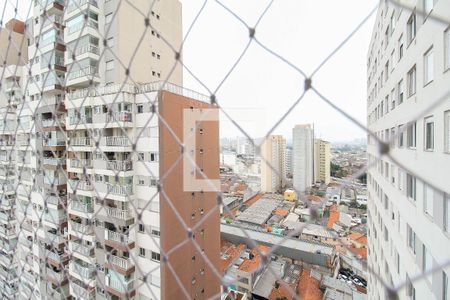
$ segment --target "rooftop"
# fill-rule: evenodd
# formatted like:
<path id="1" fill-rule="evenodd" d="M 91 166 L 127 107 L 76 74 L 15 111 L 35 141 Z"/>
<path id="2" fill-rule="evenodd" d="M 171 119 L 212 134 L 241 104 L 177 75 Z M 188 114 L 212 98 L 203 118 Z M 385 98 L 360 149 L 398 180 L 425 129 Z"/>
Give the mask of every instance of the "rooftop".
<path id="1" fill-rule="evenodd" d="M 238 215 L 236 219 L 239 221 L 251 223 L 259 225 L 265 224 L 271 216 L 273 211 L 279 206 L 282 201 L 282 198 L 274 197 L 270 194 L 269 195 L 265 194 L 261 199 L 250 206 L 245 211 Z"/>
<path id="2" fill-rule="evenodd" d="M 261 253 L 265 254 L 270 252 L 270 247 L 262 245 L 258 245 L 258 246 L 253 249 L 252 249 L 250 258 L 244 260 L 239 267 L 239 270 L 250 273 L 261 267 Z"/>
<path id="3" fill-rule="evenodd" d="M 322 292 L 320 289 L 320 281 L 315 278 L 311 276 L 310 275 L 310 269 L 304 269 L 302 273 L 300 278 L 300 282 L 298 286 L 297 292 L 301 300 L 322 300 Z"/>

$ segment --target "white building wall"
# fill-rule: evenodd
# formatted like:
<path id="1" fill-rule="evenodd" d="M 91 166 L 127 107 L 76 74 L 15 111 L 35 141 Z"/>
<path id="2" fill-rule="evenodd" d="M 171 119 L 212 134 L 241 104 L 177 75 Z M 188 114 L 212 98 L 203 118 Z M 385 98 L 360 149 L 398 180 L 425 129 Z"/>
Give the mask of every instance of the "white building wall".
<path id="1" fill-rule="evenodd" d="M 306 189 L 312 185 L 314 179 L 313 156 L 313 146 L 314 134 L 312 125 L 309 124 L 305 125 L 298 125 L 293 128 L 293 148 L 292 152 L 293 170 L 293 186 L 299 193 L 304 193 Z"/>
<path id="2" fill-rule="evenodd" d="M 412 283 L 408 280 L 432 267 L 437 267 L 449 260 L 450 238 L 448 194 L 449 190 L 450 160 L 448 144 L 449 131 L 447 113 L 450 109 L 450 98 L 447 97 L 416 121 L 416 147 L 408 147 L 408 132 L 404 137 L 402 146 L 398 137 L 391 144 L 390 154 L 399 162 L 395 163 L 384 156 L 368 173 L 369 237 L 369 267 L 379 274 L 384 281 L 395 286 L 407 282 L 406 288 L 399 291 L 400 299 L 448 299 L 450 295 L 444 281 L 450 273 L 448 268 L 439 270 L 426 278 Z M 419 12 L 424 10 L 424 3 L 433 1 L 409 1 L 404 2 L 407 6 L 417 7 L 416 22 L 417 34 L 411 42 L 407 41 L 408 31 L 408 21 L 413 13 L 409 10 L 396 8 L 387 1 L 380 4 L 368 56 L 368 126 L 379 138 L 387 140 L 399 131 L 399 127 L 413 120 L 436 100 L 448 91 L 450 86 L 449 57 L 449 41 L 448 24 L 433 21 L 430 16 L 423 17 Z M 386 295 L 383 285 L 371 274 L 369 280 L 369 299 L 385 299 Z M 425 150 L 425 120 L 429 116 L 434 120 L 434 148 Z M 435 1 L 431 16 L 447 16 L 450 9 L 450 1 L 446 0 Z M 426 68 L 424 55 L 432 46 L 433 52 L 432 74 L 434 78 L 431 82 L 426 82 L 424 76 Z M 408 72 L 416 65 L 416 92 L 408 95 Z M 375 160 L 378 153 L 378 148 L 373 137 L 369 137 L 368 151 L 369 157 L 369 164 Z M 403 79 L 404 90 L 403 103 L 399 101 L 398 84 Z M 415 187 L 407 181 L 408 174 L 401 165 L 406 166 L 416 181 Z M 408 190 L 415 191 L 415 197 L 408 196 Z M 427 191 L 426 182 L 435 187 Z M 398 54 L 403 43 L 403 58 Z M 412 231 L 415 236 L 414 243 L 412 237 Z M 421 181 L 419 176 L 427 182 Z"/>

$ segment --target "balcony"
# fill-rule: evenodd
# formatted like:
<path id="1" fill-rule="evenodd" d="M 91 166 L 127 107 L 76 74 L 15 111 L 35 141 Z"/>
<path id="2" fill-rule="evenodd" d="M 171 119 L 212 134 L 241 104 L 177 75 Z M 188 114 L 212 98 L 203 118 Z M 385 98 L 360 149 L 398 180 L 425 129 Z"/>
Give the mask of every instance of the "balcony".
<path id="1" fill-rule="evenodd" d="M 134 281 L 122 281 L 118 279 L 113 278 L 109 276 L 105 279 L 106 285 L 106 286 L 120 293 L 121 294 L 130 294 L 134 289 Z"/>
<path id="2" fill-rule="evenodd" d="M 66 287 L 66 290 L 62 290 L 59 288 L 55 288 L 57 289 L 52 288 L 51 284 L 48 284 L 47 287 L 47 294 L 50 295 L 50 299 L 57 300 L 63 300 L 67 299 L 69 295 L 69 292 Z"/>
<path id="3" fill-rule="evenodd" d="M 112 207 L 106 206 L 104 206 L 107 216 L 123 220 L 125 220 L 125 221 L 130 219 L 133 218 L 133 214 L 131 210 L 124 210 Z"/>
<path id="4" fill-rule="evenodd" d="M 53 243 L 58 245 L 65 242 L 65 238 L 62 233 L 57 233 L 57 234 L 50 232 L 45 232 L 45 238 L 47 243 Z"/>
<path id="5" fill-rule="evenodd" d="M 74 0 L 69 2 L 71 3 L 67 6 L 66 13 L 67 14 L 71 13 L 71 12 L 81 8 L 85 5 L 89 3 L 90 5 L 98 8 L 98 4 L 96 0 Z"/>
<path id="6" fill-rule="evenodd" d="M 130 185 L 125 186 L 119 185 L 115 185 L 107 184 L 107 194 L 117 195 L 122 196 L 126 196 L 133 195 L 133 187 Z"/>
<path id="7" fill-rule="evenodd" d="M 77 125 L 78 127 L 81 126 L 88 124 L 92 124 L 92 117 L 90 116 L 70 116 L 69 119 L 69 125 Z M 81 146 L 90 146 L 90 144 L 88 145 L 78 145 Z M 72 143 L 71 145 L 73 145 Z"/>
<path id="8" fill-rule="evenodd" d="M 61 196 L 49 195 L 45 200 L 47 203 L 48 204 L 56 205 L 57 206 L 61 204 L 62 205 L 66 205 L 67 203 L 67 197 L 65 196 Z"/>
<path id="9" fill-rule="evenodd" d="M 84 245 L 79 242 L 71 241 L 69 241 L 69 249 L 70 251 L 79 253 L 87 257 L 92 257 L 94 254 L 94 245 L 88 246 L 89 245 Z"/>
<path id="10" fill-rule="evenodd" d="M 62 185 L 68 184 L 66 178 L 52 178 L 44 177 L 44 184 L 57 186 Z"/>
<path id="11" fill-rule="evenodd" d="M 48 250 L 46 250 L 46 256 L 50 259 L 58 263 L 62 263 L 63 261 L 67 261 L 69 257 L 64 253 L 64 252 L 60 254 L 61 253 L 56 253 L 52 251 Z"/>
<path id="12" fill-rule="evenodd" d="M 113 266 L 113 267 L 117 267 L 123 269 L 123 270 L 127 270 L 132 267 L 134 266 L 130 258 L 124 258 L 112 255 L 109 255 L 107 258 L 107 262 Z"/>
<path id="13" fill-rule="evenodd" d="M 106 229 L 105 232 L 105 239 L 110 241 L 122 244 L 127 244 L 127 245 L 131 242 L 131 238 L 126 234 L 116 232 Z"/>
<path id="14" fill-rule="evenodd" d="M 73 221 L 69 221 L 70 227 L 71 230 L 84 235 L 90 235 L 94 234 L 93 227 L 94 226 L 80 223 Z"/>
<path id="15" fill-rule="evenodd" d="M 92 139 L 87 137 L 77 137 L 73 138 L 70 138 L 70 142 L 69 145 L 72 146 L 81 146 L 90 147 L 92 144 Z M 77 124 L 77 122 L 73 122 L 73 124 L 71 120 L 70 124 L 72 125 Z M 80 124 L 82 124 L 81 122 Z"/>
<path id="16" fill-rule="evenodd" d="M 88 19 L 86 23 L 83 21 L 76 24 L 72 26 L 67 28 L 68 29 L 67 32 L 68 34 L 72 34 L 85 28 L 91 28 L 98 29 L 98 22 L 92 19 Z"/>
<path id="17" fill-rule="evenodd" d="M 18 242 L 27 248 L 31 248 L 33 242 L 31 242 L 33 241 L 23 237 L 19 237 Z"/>
<path id="18" fill-rule="evenodd" d="M 72 200 L 70 207 L 71 209 L 79 212 L 88 213 L 92 213 L 94 212 L 94 208 L 92 204 L 88 203 L 84 203 L 80 201 Z"/>
<path id="19" fill-rule="evenodd" d="M 82 180 L 77 180 L 70 179 L 68 182 L 72 190 L 92 191 L 93 191 L 94 188 L 91 182 Z"/>
<path id="20" fill-rule="evenodd" d="M 36 283 L 36 278 L 34 274 L 26 271 L 23 271 L 21 275 L 25 278 L 25 280 L 29 282 L 32 286 L 33 285 Z"/>
<path id="21" fill-rule="evenodd" d="M 46 165 L 53 166 L 57 167 L 58 165 L 63 166 L 67 165 L 66 164 L 66 159 L 64 158 L 44 158 L 43 160 L 43 164 Z"/>
<path id="22" fill-rule="evenodd" d="M 102 137 L 100 141 L 100 145 L 102 146 L 115 147 L 127 147 L 131 146 L 130 140 L 128 137 L 124 136 L 108 136 L 106 137 Z"/>
<path id="23" fill-rule="evenodd" d="M 91 300 L 95 299 L 95 290 L 91 288 L 87 287 L 84 287 L 80 285 L 74 281 L 72 281 L 71 280 L 70 285 L 71 294 L 76 296 L 76 297 L 80 299 Z"/>
<path id="24" fill-rule="evenodd" d="M 75 261 L 71 261 L 69 267 L 71 272 L 72 272 L 79 275 L 81 278 L 85 279 L 90 280 L 94 279 L 95 271 L 95 267 L 91 266 L 84 266 L 79 263 L 78 263 Z"/>
<path id="25" fill-rule="evenodd" d="M 14 218 L 9 214 L 4 213 L 6 212 L 0 212 L 0 220 L 7 222 L 12 220 Z"/>
<path id="26" fill-rule="evenodd" d="M 45 213 L 44 216 L 45 221 L 49 222 L 56 225 L 60 225 L 65 222 L 67 221 L 67 216 L 62 210 L 61 212 L 57 214 L 51 213 Z"/>
<path id="27" fill-rule="evenodd" d="M 89 169 L 92 168 L 92 160 L 90 159 L 80 159 L 76 158 L 74 159 L 70 159 L 70 167 L 73 168 L 78 168 L 82 169 L 85 168 Z"/>
<path id="28" fill-rule="evenodd" d="M 132 170 L 132 162 L 130 161 L 111 160 L 110 160 L 108 161 L 106 161 L 106 168 L 107 170 L 120 171 L 128 171 Z"/>
<path id="29" fill-rule="evenodd" d="M 66 86 L 72 85 L 76 85 L 88 82 L 92 79 L 95 81 L 99 81 L 99 75 L 98 68 L 93 66 L 88 66 L 78 70 L 72 71 L 68 73 Z"/>
<path id="30" fill-rule="evenodd" d="M 61 119 L 46 119 L 42 120 L 42 127 L 46 128 L 53 127 L 64 127 L 65 125 L 65 121 L 62 117 Z"/>
<path id="31" fill-rule="evenodd" d="M 0 234 L 2 234 L 6 236 L 15 236 L 16 234 L 15 228 L 10 228 L 0 227 Z"/>
<path id="32" fill-rule="evenodd" d="M 47 273 L 47 276 L 51 278 L 54 282 L 58 282 L 60 283 L 64 281 L 66 277 L 63 271 L 56 271 L 52 269 L 47 267 L 46 269 Z"/>
<path id="33" fill-rule="evenodd" d="M 66 144 L 66 143 L 65 139 L 51 139 L 45 140 L 44 138 L 43 145 L 45 146 L 54 147 L 61 146 L 65 146 Z"/>

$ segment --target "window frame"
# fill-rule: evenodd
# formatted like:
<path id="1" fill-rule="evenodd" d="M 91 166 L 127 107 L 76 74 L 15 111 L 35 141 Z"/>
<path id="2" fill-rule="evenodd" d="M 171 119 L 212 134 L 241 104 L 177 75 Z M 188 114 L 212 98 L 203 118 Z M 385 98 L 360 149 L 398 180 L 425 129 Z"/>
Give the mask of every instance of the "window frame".
<path id="1" fill-rule="evenodd" d="M 434 51 L 433 44 L 424 54 L 423 58 L 424 62 L 424 71 L 423 75 L 424 79 L 424 86 L 428 85 L 429 83 L 433 82 L 434 78 Z M 431 67 L 431 72 L 430 69 L 430 65 Z"/>
<path id="2" fill-rule="evenodd" d="M 424 150 L 427 151 L 434 151 L 435 145 L 435 124 L 433 116 L 429 116 L 424 119 Z M 431 128 L 429 128 L 429 125 L 431 125 Z M 428 131 L 431 129 L 431 132 Z M 428 135 L 431 133 L 431 136 Z"/>
<path id="3" fill-rule="evenodd" d="M 413 67 L 411 67 L 407 73 L 407 86 L 408 98 L 413 96 L 416 94 L 417 90 L 417 69 L 415 64 Z"/>

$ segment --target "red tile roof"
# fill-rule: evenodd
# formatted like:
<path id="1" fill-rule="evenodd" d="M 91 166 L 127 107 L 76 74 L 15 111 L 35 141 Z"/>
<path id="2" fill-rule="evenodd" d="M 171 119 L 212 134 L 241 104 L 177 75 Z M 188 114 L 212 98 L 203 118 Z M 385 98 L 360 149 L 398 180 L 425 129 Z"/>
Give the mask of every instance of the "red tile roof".
<path id="1" fill-rule="evenodd" d="M 331 211 L 331 208 L 330 211 L 330 215 L 327 223 L 327 227 L 328 229 L 332 229 L 335 222 L 336 223 L 338 220 L 339 222 L 340 214 L 338 211 Z"/>
<path id="2" fill-rule="evenodd" d="M 239 270 L 246 272 L 252 272 L 258 268 L 261 264 L 261 257 L 260 253 L 269 253 L 270 251 L 270 247 L 262 245 L 258 245 L 258 246 L 253 249 L 252 248 L 251 254 L 252 252 L 253 258 L 251 259 L 247 259 L 243 261 L 239 268 Z"/>
<path id="3" fill-rule="evenodd" d="M 310 269 L 304 269 L 300 277 L 300 281 L 297 290 L 298 296 L 299 294 L 300 299 L 305 300 L 322 300 L 323 294 L 322 296 L 322 291 L 320 289 L 320 284 L 319 280 L 315 279 L 316 278 L 310 276 Z"/>
<path id="4" fill-rule="evenodd" d="M 221 253 L 225 254 L 228 257 L 225 259 L 221 259 L 220 262 L 220 270 L 222 274 L 230 265 L 240 254 L 240 253 L 246 249 L 246 247 L 243 243 L 237 246 L 233 244 L 226 241 L 221 241 Z"/>
<path id="5" fill-rule="evenodd" d="M 289 213 L 289 211 L 285 209 L 281 208 L 276 208 L 276 210 L 274 212 L 275 215 L 283 216 L 287 216 Z"/>

